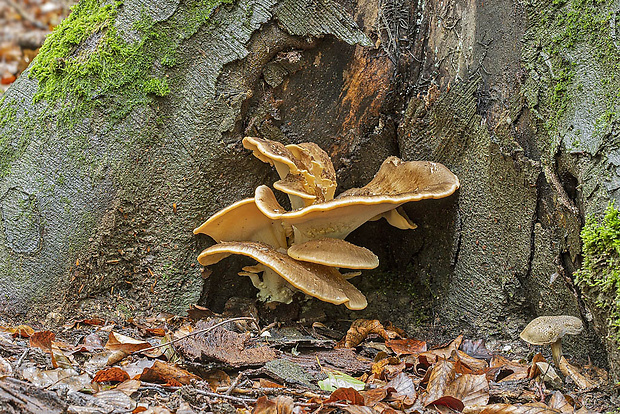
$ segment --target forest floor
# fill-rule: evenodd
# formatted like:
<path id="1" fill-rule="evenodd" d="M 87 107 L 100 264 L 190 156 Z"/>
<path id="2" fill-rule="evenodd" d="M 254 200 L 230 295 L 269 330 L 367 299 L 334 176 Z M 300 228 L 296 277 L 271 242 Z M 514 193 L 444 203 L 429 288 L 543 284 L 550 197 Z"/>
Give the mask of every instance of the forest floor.
<path id="1" fill-rule="evenodd" d="M 581 366 L 562 357 L 559 368 L 550 362 L 549 347 L 534 347 L 528 355 L 516 355 L 503 344 L 501 349 L 487 349 L 484 339 L 472 340 L 458 336 L 448 344 L 432 346 L 420 338 L 411 338 L 396 326 L 374 320 L 355 320 L 345 333 L 316 322 L 282 324 L 259 322 L 252 315 L 253 304 L 237 301 L 241 306 L 231 307 L 221 316 L 198 306 L 190 308 L 187 318 L 163 314 L 147 318 L 112 321 L 95 317 L 71 321 L 52 330 L 41 324 L 31 326 L 0 323 L 0 413 L 191 413 L 324 414 L 336 411 L 352 414 L 477 413 L 576 413 L 613 412 L 620 402 L 610 396 L 614 393 L 606 371 L 589 364 Z"/>

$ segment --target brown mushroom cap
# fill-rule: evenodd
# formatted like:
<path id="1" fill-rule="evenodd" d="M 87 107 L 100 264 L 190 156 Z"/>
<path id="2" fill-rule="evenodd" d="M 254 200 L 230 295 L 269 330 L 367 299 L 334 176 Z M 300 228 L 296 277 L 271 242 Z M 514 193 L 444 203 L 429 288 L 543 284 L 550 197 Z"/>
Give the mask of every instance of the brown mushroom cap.
<path id="1" fill-rule="evenodd" d="M 278 204 L 272 191 L 267 186 L 259 186 L 255 193 L 255 201 L 258 208 L 268 217 L 274 220 L 281 220 L 294 228 L 295 240 L 298 243 L 319 238 L 344 238 L 362 224 L 376 216 L 394 209 L 407 202 L 446 197 L 454 192 L 459 186 L 459 179 L 442 164 L 424 161 L 412 162 L 405 162 L 395 157 L 389 157 L 384 162 L 373 180 L 366 187 L 350 189 L 333 200 L 322 203 L 314 204 L 302 209 L 282 214 L 282 207 Z"/>
<path id="2" fill-rule="evenodd" d="M 287 247 L 285 229 L 280 221 L 275 221 L 264 215 L 257 207 L 254 199 L 248 198 L 237 202 L 221 210 L 211 217 L 204 223 L 194 230 L 194 234 L 202 233 L 208 235 L 218 242 L 243 240 L 254 241 L 265 243 L 275 247 Z M 281 212 L 286 212 L 282 207 Z"/>
<path id="3" fill-rule="evenodd" d="M 342 267 L 350 269 L 371 269 L 376 268 L 379 264 L 379 259 L 372 251 L 340 239 L 327 238 L 312 240 L 304 243 L 294 244 L 288 249 L 288 254 L 292 259 L 335 267 Z"/>
<path id="4" fill-rule="evenodd" d="M 560 339 L 566 334 L 573 335 L 580 333 L 583 329 L 583 324 L 580 318 L 564 315 L 558 316 L 541 316 L 531 321 L 520 334 L 521 339 L 533 345 L 549 345 L 554 343 Z"/>
<path id="5" fill-rule="evenodd" d="M 250 257 L 272 270 L 294 287 L 309 295 L 333 304 L 344 304 L 350 309 L 363 309 L 368 305 L 365 296 L 343 277 L 337 269 L 312 263 L 297 261 L 265 244 L 254 242 L 222 242 L 206 249 L 199 255 L 198 260 L 204 266 L 216 263 L 232 254 L 238 254 Z M 276 301 L 283 301 L 275 295 L 265 295 Z M 265 285 L 269 287 L 270 281 L 265 281 Z"/>

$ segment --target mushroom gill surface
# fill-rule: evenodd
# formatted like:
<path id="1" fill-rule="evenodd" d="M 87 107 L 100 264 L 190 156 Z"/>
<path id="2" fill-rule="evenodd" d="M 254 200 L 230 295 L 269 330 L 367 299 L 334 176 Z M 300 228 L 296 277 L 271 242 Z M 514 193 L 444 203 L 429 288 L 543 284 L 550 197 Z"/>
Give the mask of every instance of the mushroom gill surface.
<path id="1" fill-rule="evenodd" d="M 344 304 L 350 309 L 362 309 L 366 307 L 367 303 L 365 296 L 343 277 L 336 268 L 312 263 L 297 261 L 265 244 L 254 242 L 222 242 L 206 249 L 199 255 L 198 260 L 202 265 L 206 266 L 216 263 L 232 254 L 237 254 L 250 257 L 275 272 L 277 278 L 281 281 L 285 281 L 294 287 L 309 295 L 333 304 Z M 282 288 L 274 292 L 270 292 L 269 300 L 290 303 L 293 294 L 286 291 L 287 287 L 278 281 L 266 280 L 273 276 L 268 272 L 264 272 L 262 282 L 269 286 L 277 286 Z"/>

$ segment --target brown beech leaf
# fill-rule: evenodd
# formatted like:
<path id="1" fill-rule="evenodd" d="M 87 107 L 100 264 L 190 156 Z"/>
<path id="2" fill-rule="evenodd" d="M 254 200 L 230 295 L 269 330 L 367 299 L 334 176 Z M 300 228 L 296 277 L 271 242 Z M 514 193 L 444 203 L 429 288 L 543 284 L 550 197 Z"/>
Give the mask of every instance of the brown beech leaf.
<path id="1" fill-rule="evenodd" d="M 92 333 L 83 338 L 82 344 L 77 346 L 76 352 L 90 352 L 102 350 L 104 346 L 103 342 L 97 333 Z"/>
<path id="2" fill-rule="evenodd" d="M 539 403 L 533 403 L 529 404 L 520 405 L 500 404 L 491 404 L 484 408 L 479 414 L 556 414 L 561 413 L 561 411 L 547 407 L 545 404 Z"/>
<path id="3" fill-rule="evenodd" d="M 336 346 L 336 348 L 354 348 L 366 339 L 369 335 L 374 334 L 381 336 L 385 340 L 387 341 L 396 337 L 396 333 L 393 331 L 387 331 L 381 323 L 377 320 L 359 319 L 353 322 L 346 335 Z"/>
<path id="4" fill-rule="evenodd" d="M 454 363 L 451 362 L 445 359 L 440 359 L 433 367 L 430 373 L 427 388 L 427 394 L 425 400 L 425 406 L 433 403 L 438 400 L 446 394 L 446 390 L 448 386 L 455 378 Z"/>
<path id="5" fill-rule="evenodd" d="M 259 378 L 258 387 L 261 388 L 284 388 L 286 387 L 282 385 L 264 378 Z"/>
<path id="6" fill-rule="evenodd" d="M 106 382 L 123 382 L 130 379 L 129 374 L 125 371 L 120 368 L 116 367 L 112 367 L 107 369 L 101 370 L 96 373 L 92 381 L 97 383 Z"/>
<path id="7" fill-rule="evenodd" d="M 200 377 L 178 367 L 161 361 L 155 361 L 152 367 L 144 369 L 139 379 L 146 382 L 163 383 L 172 386 L 188 385 L 192 379 L 200 380 Z"/>
<path id="8" fill-rule="evenodd" d="M 207 382 L 212 390 L 216 391 L 218 387 L 227 387 L 231 385 L 231 380 L 229 375 L 225 371 L 214 369 L 209 371 L 204 374 L 201 374 L 202 378 Z"/>
<path id="9" fill-rule="evenodd" d="M 398 356 L 403 355 L 418 354 L 427 351 L 427 344 L 426 342 L 408 338 L 405 339 L 397 339 L 386 341 L 386 346 L 394 351 Z"/>
<path id="10" fill-rule="evenodd" d="M 115 388 L 115 390 L 123 392 L 125 395 L 130 396 L 134 393 L 139 389 L 141 385 L 141 381 L 132 379 L 130 379 L 118 384 Z"/>
<path id="11" fill-rule="evenodd" d="M 401 400 L 405 405 L 412 405 L 415 401 L 417 397 L 417 394 L 414 382 L 413 381 L 410 376 L 405 373 L 401 372 L 386 385 L 386 387 L 388 390 L 392 388 L 394 391 L 390 398 Z"/>
<path id="12" fill-rule="evenodd" d="M 579 372 L 579 368 L 567 362 L 563 355 L 560 359 L 559 367 L 561 371 L 565 376 L 570 377 L 581 390 L 590 390 L 596 388 L 598 384 L 595 383 L 587 378 Z"/>
<path id="13" fill-rule="evenodd" d="M 279 396 L 275 398 L 270 400 L 263 396 L 258 399 L 252 412 L 252 414 L 292 414 L 294 406 L 294 402 L 292 398 L 283 396 Z"/>
<path id="14" fill-rule="evenodd" d="M 461 346 L 461 350 L 470 356 L 479 359 L 490 360 L 493 356 L 490 351 L 487 350 L 484 339 L 480 339 L 478 340 L 464 340 Z"/>
<path id="15" fill-rule="evenodd" d="M 355 405 L 364 405 L 364 397 L 357 391 L 353 388 L 339 388 L 332 392 L 332 393 L 328 399 L 323 403 L 342 402 Z"/>
<path id="16" fill-rule="evenodd" d="M 29 341 L 31 347 L 39 348 L 47 352 L 51 353 L 52 341 L 56 340 L 55 339 L 55 334 L 50 331 L 42 331 L 38 332 L 35 332 L 30 335 Z"/>
<path id="17" fill-rule="evenodd" d="M 350 414 L 379 414 L 379 412 L 372 408 L 371 407 L 355 405 L 348 405 L 344 407 L 342 407 L 342 411 L 343 410 Z"/>
<path id="18" fill-rule="evenodd" d="M 427 405 L 444 406 L 450 408 L 459 412 L 463 411 L 464 407 L 464 403 L 457 398 L 452 396 L 446 395 L 432 402 Z"/>
<path id="19" fill-rule="evenodd" d="M 20 325 L 16 327 L 8 330 L 12 333 L 12 337 L 17 337 L 28 338 L 35 333 L 34 329 L 31 327 L 27 325 Z"/>
<path id="20" fill-rule="evenodd" d="M 490 368 L 486 374 L 488 379 L 498 382 L 503 381 L 519 380 L 527 378 L 528 374 L 528 366 L 526 365 L 511 361 L 499 355 L 494 355 L 490 363 L 491 370 Z"/>
<path id="21" fill-rule="evenodd" d="M 464 352 L 459 350 L 452 352 L 452 359 L 459 361 L 471 369 L 475 373 L 482 373 L 488 368 L 488 364 L 485 360 L 472 357 Z"/>
<path id="22" fill-rule="evenodd" d="M 548 403 L 548 407 L 552 409 L 556 409 L 563 413 L 574 413 L 574 408 L 569 403 L 566 399 L 564 395 L 559 391 L 555 391 L 552 395 Z"/>
<path id="23" fill-rule="evenodd" d="M 370 407 L 374 407 L 378 403 L 386 398 L 391 390 L 387 387 L 382 387 L 368 390 L 361 393 L 364 398 L 365 404 Z"/>
<path id="24" fill-rule="evenodd" d="M 425 358 L 431 365 L 440 358 L 449 359 L 453 352 L 458 350 L 463 340 L 463 336 L 461 335 L 455 339 L 447 345 L 439 348 L 430 350 L 419 354 L 418 358 L 420 359 Z"/>
<path id="25" fill-rule="evenodd" d="M 476 407 L 481 407 L 487 405 L 490 397 L 489 394 L 489 384 L 485 374 L 477 375 L 467 374 L 463 374 L 451 383 L 446 390 L 446 394 L 461 400 L 465 407 L 471 408 Z"/>
<path id="26" fill-rule="evenodd" d="M 527 378 L 531 379 L 535 378 L 541 374 L 541 372 L 537 364 L 539 362 L 547 362 L 545 358 L 543 357 L 541 353 L 537 353 L 533 358 L 530 366 L 528 369 L 528 374 Z"/>
<path id="27" fill-rule="evenodd" d="M 139 340 L 114 332 L 110 332 L 107 343 L 104 348 L 114 351 L 122 351 L 128 353 L 132 353 L 139 350 L 152 347 L 149 343 L 145 341 Z"/>

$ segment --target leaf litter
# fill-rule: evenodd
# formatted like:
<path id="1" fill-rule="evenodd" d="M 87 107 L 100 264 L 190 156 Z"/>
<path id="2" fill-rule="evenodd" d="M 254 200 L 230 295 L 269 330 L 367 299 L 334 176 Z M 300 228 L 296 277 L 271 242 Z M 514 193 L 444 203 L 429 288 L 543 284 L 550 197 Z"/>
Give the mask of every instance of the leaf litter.
<path id="1" fill-rule="evenodd" d="M 611 407 L 607 372 L 590 364 L 582 367 L 563 357 L 558 368 L 538 353 L 530 361 L 516 360 L 487 349 L 483 340 L 464 339 L 461 335 L 446 345 L 432 346 L 421 338 L 412 338 L 394 326 L 374 320 L 355 320 L 339 342 L 318 334 L 316 326 L 269 324 L 262 326 L 252 317 L 227 317 L 203 310 L 197 319 L 159 318 L 113 322 L 92 318 L 67 324 L 58 332 L 24 325 L 0 327 L 0 403 L 11 402 L 20 406 L 21 412 L 115 413 L 119 412 L 180 413 L 219 412 L 246 414 L 328 414 L 334 412 L 357 414 L 476 413 L 578 413 L 603 412 Z"/>

